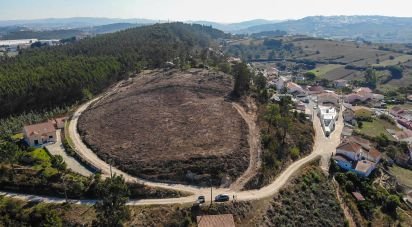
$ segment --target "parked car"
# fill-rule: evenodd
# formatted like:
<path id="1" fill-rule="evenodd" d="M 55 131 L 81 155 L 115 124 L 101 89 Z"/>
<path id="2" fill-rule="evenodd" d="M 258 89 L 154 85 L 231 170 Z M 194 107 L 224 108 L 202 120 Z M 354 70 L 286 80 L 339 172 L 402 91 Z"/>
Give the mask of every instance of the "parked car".
<path id="1" fill-rule="evenodd" d="M 199 204 L 201 204 L 205 203 L 205 196 L 199 196 L 197 200 L 198 205 Z"/>
<path id="2" fill-rule="evenodd" d="M 215 202 L 222 202 L 229 201 L 229 196 L 225 194 L 220 194 L 215 197 Z"/>

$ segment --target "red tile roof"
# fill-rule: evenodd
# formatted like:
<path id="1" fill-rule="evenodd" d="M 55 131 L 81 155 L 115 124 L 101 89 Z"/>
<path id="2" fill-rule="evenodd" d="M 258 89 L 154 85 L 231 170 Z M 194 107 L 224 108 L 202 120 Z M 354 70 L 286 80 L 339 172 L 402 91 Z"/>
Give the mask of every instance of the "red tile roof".
<path id="1" fill-rule="evenodd" d="M 369 153 L 367 154 L 375 159 L 381 156 L 381 152 L 380 152 L 376 149 L 375 148 L 371 148 L 368 152 Z"/>
<path id="2" fill-rule="evenodd" d="M 224 214 L 222 215 L 213 215 L 197 216 L 197 221 L 198 227 L 235 227 L 235 224 L 234 219 L 232 214 Z"/>
<path id="3" fill-rule="evenodd" d="M 45 134 L 56 131 L 55 127 L 54 127 L 53 123 L 49 122 L 43 122 L 45 123 L 41 123 L 32 125 L 25 126 L 24 129 L 26 131 L 27 135 L 39 134 L 40 135 Z"/>
<path id="4" fill-rule="evenodd" d="M 337 148 L 337 149 L 341 149 L 347 151 L 356 153 L 360 152 L 360 151 L 362 147 L 358 144 L 354 142 L 348 141 L 350 142 L 345 142 L 340 144 Z"/>

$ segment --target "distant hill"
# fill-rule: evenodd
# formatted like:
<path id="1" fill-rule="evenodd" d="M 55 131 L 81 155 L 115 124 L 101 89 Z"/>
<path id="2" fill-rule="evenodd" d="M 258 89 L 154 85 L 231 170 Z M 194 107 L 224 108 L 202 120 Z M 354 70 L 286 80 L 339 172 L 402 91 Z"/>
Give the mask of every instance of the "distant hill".
<path id="1" fill-rule="evenodd" d="M 0 27 L 0 40 L 27 39 L 35 38 L 36 39 L 64 39 L 73 37 L 81 35 L 90 35 L 92 36 L 102 34 L 111 33 L 131 28 L 142 26 L 147 24 L 120 23 L 116 23 L 114 24 L 101 25 L 99 26 L 85 27 L 73 29 L 62 29 L 34 30 L 24 27 L 14 27 L 16 26 L 8 27 Z"/>
<path id="2" fill-rule="evenodd" d="M 381 16 L 314 16 L 296 20 L 290 20 L 277 23 L 267 24 L 262 24 L 235 31 L 233 33 L 247 33 L 251 34 L 266 31 L 282 30 L 292 34 L 302 34 L 316 37 L 335 38 L 348 38 L 353 39 L 360 38 L 374 42 L 391 42 L 412 43 L 412 18 L 387 17 Z"/>
<path id="3" fill-rule="evenodd" d="M 281 21 L 273 20 L 256 19 L 254 20 L 246 21 L 235 23 L 222 23 L 207 21 L 187 21 L 187 23 L 191 23 L 205 25 L 212 26 L 213 28 L 221 30 L 227 32 L 231 32 L 249 28 L 249 27 L 261 25 L 271 24 L 276 23 Z"/>
<path id="4" fill-rule="evenodd" d="M 369 41 L 383 43 L 412 43 L 412 17 L 408 18 L 377 16 L 312 16 L 297 20 L 284 20 L 286 21 L 260 19 L 245 21 L 237 23 L 221 23 L 209 21 L 186 21 L 185 23 L 199 24 L 210 26 L 216 29 L 236 34 L 249 34 L 274 31 L 278 30 L 287 32 L 289 34 L 300 34 L 317 37 L 339 39 L 355 39 L 360 38 Z M 0 21 L 0 36 L 3 36 L 10 32 L 1 27 L 14 28 L 37 31 L 52 30 L 80 30 L 87 33 L 96 34 L 108 33 L 125 29 L 132 27 L 167 22 L 159 20 L 140 19 L 90 18 L 79 17 L 77 18 L 53 19 L 25 20 Z M 99 28 L 98 26 L 104 26 Z"/>
<path id="5" fill-rule="evenodd" d="M 78 28 L 99 26 L 104 25 L 121 23 L 140 24 L 153 24 L 161 21 L 156 20 L 144 19 L 128 19 L 108 18 L 77 17 L 73 18 L 50 18 L 46 19 L 26 20 L 16 20 L 0 21 L 0 27 L 15 26 L 19 26 L 28 28 L 33 30 L 62 29 L 74 29 Z"/>

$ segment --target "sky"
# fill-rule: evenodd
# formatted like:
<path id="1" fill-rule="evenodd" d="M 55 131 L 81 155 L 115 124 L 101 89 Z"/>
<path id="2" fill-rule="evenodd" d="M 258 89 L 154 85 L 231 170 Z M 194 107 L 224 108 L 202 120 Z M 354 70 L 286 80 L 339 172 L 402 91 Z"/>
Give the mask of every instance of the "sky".
<path id="1" fill-rule="evenodd" d="M 322 15 L 326 16 L 335 15 L 377 15 L 407 17 L 412 17 L 412 1 L 408 0 L 252 0 L 248 1 L 240 0 L 0 0 L 0 20 L 31 19 L 82 17 L 136 18 L 141 18 L 176 21 L 199 20 L 206 20 L 220 22 L 236 22 L 254 19 L 298 19 L 307 16 Z"/>

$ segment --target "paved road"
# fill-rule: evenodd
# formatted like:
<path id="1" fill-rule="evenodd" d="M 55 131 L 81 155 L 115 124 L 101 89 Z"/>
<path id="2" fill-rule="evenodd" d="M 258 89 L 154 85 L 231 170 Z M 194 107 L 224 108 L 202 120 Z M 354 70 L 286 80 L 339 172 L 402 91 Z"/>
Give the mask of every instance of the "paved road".
<path id="1" fill-rule="evenodd" d="M 46 149 L 53 155 L 60 155 L 63 159 L 67 165 L 67 168 L 72 170 L 74 172 L 78 173 L 82 175 L 87 176 L 93 175 L 93 173 L 86 168 L 81 164 L 74 158 L 70 156 L 67 155 L 63 146 L 61 139 L 61 129 L 57 130 L 57 138 L 56 143 L 51 144 L 46 146 Z"/>
<path id="2" fill-rule="evenodd" d="M 313 122 L 316 135 L 313 151 L 311 154 L 293 163 L 285 170 L 269 185 L 257 190 L 244 191 L 240 192 L 227 188 L 213 188 L 213 197 L 218 194 L 225 193 L 231 195 L 236 195 L 236 200 L 256 200 L 272 196 L 277 193 L 300 168 L 312 161 L 320 157 L 322 168 L 326 168 L 328 160 L 333 152 L 340 142 L 340 137 L 343 127 L 342 111 L 341 110 L 339 119 L 336 125 L 336 128 L 329 138 L 325 137 L 318 117 L 314 117 Z M 210 201 L 210 188 L 203 188 L 199 187 L 175 184 L 167 184 L 150 182 L 130 176 L 115 168 L 112 169 L 114 173 L 123 175 L 127 181 L 138 182 L 150 186 L 169 189 L 185 191 L 193 193 L 193 195 L 181 198 L 159 199 L 155 199 L 133 200 L 129 201 L 128 205 L 145 205 L 174 204 L 193 203 L 198 195 L 206 195 L 206 201 Z M 108 164 L 101 160 L 90 150 L 82 143 L 76 128 L 78 117 L 90 104 L 90 101 L 77 110 L 72 121 L 69 126 L 69 132 L 72 139 L 76 143 L 76 148 L 84 158 L 86 158 L 92 164 L 101 168 L 106 175 L 109 173 L 110 169 Z M 66 200 L 59 198 L 37 196 L 13 193 L 3 193 L 0 194 L 12 197 L 33 201 L 42 201 L 48 203 L 61 203 Z M 86 204 L 93 204 L 95 200 L 71 200 L 75 203 Z"/>

